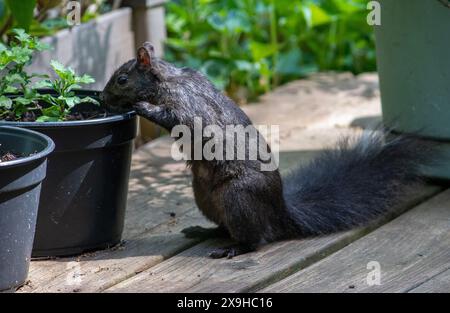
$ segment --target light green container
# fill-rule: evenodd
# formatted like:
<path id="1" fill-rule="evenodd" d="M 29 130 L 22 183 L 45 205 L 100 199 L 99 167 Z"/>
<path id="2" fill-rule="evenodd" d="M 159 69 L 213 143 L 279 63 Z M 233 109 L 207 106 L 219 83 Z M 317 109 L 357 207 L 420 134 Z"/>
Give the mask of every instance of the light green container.
<path id="1" fill-rule="evenodd" d="M 382 103 L 383 119 L 385 124 L 400 132 L 413 132 L 431 140 L 444 142 L 443 148 L 448 160 L 426 170 L 427 175 L 437 178 L 450 179 L 450 9 L 437 0 L 380 0 L 381 8 L 381 25 L 375 27 L 377 50 L 377 57 Z"/>

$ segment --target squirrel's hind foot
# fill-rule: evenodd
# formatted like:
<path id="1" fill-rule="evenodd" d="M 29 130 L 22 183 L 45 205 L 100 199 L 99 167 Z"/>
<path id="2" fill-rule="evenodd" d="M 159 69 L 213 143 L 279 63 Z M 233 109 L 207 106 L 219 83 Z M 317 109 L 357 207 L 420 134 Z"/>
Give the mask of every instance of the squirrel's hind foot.
<path id="1" fill-rule="evenodd" d="M 208 257 L 215 259 L 225 258 L 230 259 L 236 256 L 248 253 L 249 252 L 255 251 L 256 248 L 242 245 L 236 245 L 232 246 L 223 248 L 218 248 L 209 253 Z"/>

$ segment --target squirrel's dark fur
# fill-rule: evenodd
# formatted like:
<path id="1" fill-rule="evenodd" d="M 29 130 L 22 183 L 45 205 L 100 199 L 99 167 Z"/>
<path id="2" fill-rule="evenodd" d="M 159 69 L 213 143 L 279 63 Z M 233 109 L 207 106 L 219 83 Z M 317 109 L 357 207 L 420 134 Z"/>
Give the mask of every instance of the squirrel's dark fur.
<path id="1" fill-rule="evenodd" d="M 278 171 L 260 171 L 261 160 L 229 161 L 210 161 L 204 160 L 190 161 L 193 175 L 193 186 L 196 203 L 206 217 L 219 225 L 218 230 L 228 235 L 237 242 L 236 246 L 216 250 L 210 255 L 214 257 L 232 256 L 254 250 L 260 245 L 278 240 L 324 234 L 348 229 L 362 225 L 380 216 L 400 200 L 406 189 L 420 182 L 419 166 L 427 162 L 429 151 L 413 138 L 400 136 L 385 143 L 384 134 L 374 133 L 355 139 L 342 140 L 336 149 L 324 151 L 308 165 L 295 170 L 282 179 Z M 204 126 L 214 124 L 223 128 L 227 125 L 253 125 L 245 113 L 230 99 L 215 88 L 204 75 L 192 69 L 176 67 L 155 57 L 152 46 L 146 42 L 138 51 L 138 57 L 121 66 L 110 79 L 103 93 L 104 101 L 109 107 L 119 111 L 134 109 L 138 114 L 170 130 L 176 125 L 182 124 L 192 128 L 194 116 L 201 117 Z"/>

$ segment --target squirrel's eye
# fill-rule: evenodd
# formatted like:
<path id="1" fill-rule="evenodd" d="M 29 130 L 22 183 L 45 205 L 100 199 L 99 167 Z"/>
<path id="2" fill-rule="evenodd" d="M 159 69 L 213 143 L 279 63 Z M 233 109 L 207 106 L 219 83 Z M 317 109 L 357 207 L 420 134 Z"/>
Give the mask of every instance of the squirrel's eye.
<path id="1" fill-rule="evenodd" d="M 123 84 L 127 83 L 128 79 L 128 77 L 124 75 L 120 76 L 119 76 L 117 80 L 117 81 L 119 85 L 125 85 Z"/>

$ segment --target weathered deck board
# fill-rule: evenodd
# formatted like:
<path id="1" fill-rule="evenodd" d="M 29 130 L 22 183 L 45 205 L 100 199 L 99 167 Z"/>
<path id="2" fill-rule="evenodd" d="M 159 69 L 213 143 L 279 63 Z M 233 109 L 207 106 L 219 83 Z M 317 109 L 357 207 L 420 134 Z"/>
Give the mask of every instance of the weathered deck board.
<path id="1" fill-rule="evenodd" d="M 42 284 L 34 289 L 33 292 L 99 292 L 123 280 L 147 269 L 178 253 L 179 252 L 194 245 L 199 240 L 187 239 L 179 232 L 183 228 L 193 224 L 201 225 L 207 227 L 211 227 L 199 213 L 195 211 L 195 214 L 186 214 L 177 219 L 173 224 L 163 224 L 153 229 L 148 233 L 133 238 L 129 240 L 122 246 L 83 257 L 72 263 L 68 263 L 66 259 L 61 259 L 60 265 L 56 269 L 45 269 L 48 271 L 55 272 L 56 276 L 51 278 L 46 284 Z M 75 280 L 79 276 L 79 283 Z M 64 266 L 61 271 L 61 266 Z"/>
<path id="2" fill-rule="evenodd" d="M 438 274 L 422 284 L 415 288 L 409 291 L 409 292 L 414 293 L 449 293 L 450 291 L 450 269 L 447 269 L 447 270 L 439 274 Z"/>
<path id="3" fill-rule="evenodd" d="M 267 292 L 407 292 L 427 281 L 426 285 L 422 285 L 422 290 L 429 290 L 435 287 L 441 288 L 428 280 L 433 277 L 437 280 L 447 278 L 450 264 L 450 190 L 447 190 L 424 203 L 334 254 L 311 266 L 263 290 Z M 367 281 L 367 276 L 371 271 L 365 267 L 372 261 L 379 262 L 381 271 L 381 285 L 368 286 Z M 438 275 L 447 270 L 446 274 L 441 277 Z"/>
<path id="4" fill-rule="evenodd" d="M 255 291 L 287 276 L 338 250 L 369 232 L 376 227 L 402 212 L 425 197 L 437 192 L 439 188 L 430 186 L 423 189 L 421 194 L 413 195 L 406 205 L 398 206 L 389 217 L 384 218 L 374 224 L 367 227 L 333 235 L 305 240 L 289 241 L 274 244 L 264 247 L 260 251 L 237 257 L 231 260 L 226 259 L 216 260 L 205 257 L 214 247 L 227 244 L 227 242 L 211 240 L 199 244 L 137 275 L 118 284 L 106 290 L 112 292 L 240 292 Z"/>

